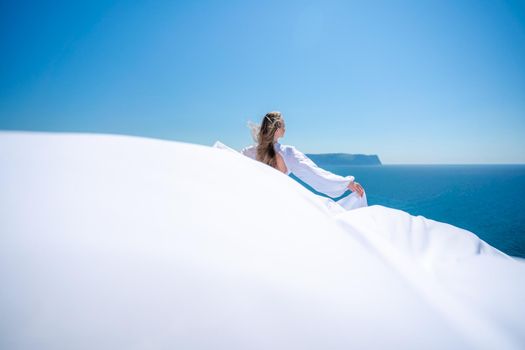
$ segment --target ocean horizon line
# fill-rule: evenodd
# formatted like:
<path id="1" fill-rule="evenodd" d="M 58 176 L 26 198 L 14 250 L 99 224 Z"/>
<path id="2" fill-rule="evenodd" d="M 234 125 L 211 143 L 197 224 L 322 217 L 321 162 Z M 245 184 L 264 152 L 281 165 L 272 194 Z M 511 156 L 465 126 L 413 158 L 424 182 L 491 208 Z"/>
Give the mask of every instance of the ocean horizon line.
<path id="1" fill-rule="evenodd" d="M 176 139 L 168 137 L 125 132 L 88 130 L 61 130 L 11 129 L 1 128 L 0 132 L 31 133 L 57 133 L 80 134 L 89 134 L 112 135 L 135 137 L 154 139 L 194 144 L 204 146 L 210 147 L 213 145 L 200 142 Z M 373 166 L 464 166 L 468 165 L 473 166 L 487 166 L 491 165 L 494 166 L 498 165 L 503 166 L 525 166 L 525 162 L 519 163 L 510 163 L 506 162 L 498 163 L 407 163 L 403 162 L 397 163 L 396 162 L 386 163 L 381 160 L 381 164 L 367 165 L 366 164 L 360 165 L 350 165 L 353 166 L 358 166 L 362 167 Z M 382 159 L 379 153 L 372 154 L 366 153 L 327 152 L 323 153 L 318 153 L 306 152 L 306 154 L 313 154 L 317 155 L 339 153 L 355 155 L 375 155 Z"/>

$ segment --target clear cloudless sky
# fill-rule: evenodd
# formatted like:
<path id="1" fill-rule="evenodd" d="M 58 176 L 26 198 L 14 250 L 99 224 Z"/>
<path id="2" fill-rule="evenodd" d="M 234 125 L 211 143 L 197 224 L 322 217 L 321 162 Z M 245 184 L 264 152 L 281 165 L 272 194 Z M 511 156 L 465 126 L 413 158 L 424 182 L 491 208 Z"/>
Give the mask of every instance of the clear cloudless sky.
<path id="1" fill-rule="evenodd" d="M 324 153 L 333 152 L 378 154 L 384 163 L 525 163 L 525 2 L 515 0 L 309 1 L 23 1 L 8 0 L 0 2 L 0 130 L 21 130 L 93 132 L 136 135 L 211 145 L 217 140 L 238 149 L 252 143 L 246 121 L 259 122 L 267 111 L 280 110 L 286 120 L 287 132 L 281 143 L 294 145 L 304 153 Z"/>

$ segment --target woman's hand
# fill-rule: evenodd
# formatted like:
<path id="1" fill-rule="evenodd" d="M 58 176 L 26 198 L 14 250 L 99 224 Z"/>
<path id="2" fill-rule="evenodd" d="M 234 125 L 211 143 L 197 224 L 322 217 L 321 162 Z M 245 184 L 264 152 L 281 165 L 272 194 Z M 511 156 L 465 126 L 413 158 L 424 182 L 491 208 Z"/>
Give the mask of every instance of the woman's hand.
<path id="1" fill-rule="evenodd" d="M 360 197 L 362 197 L 364 193 L 364 189 L 363 188 L 358 182 L 352 181 L 351 181 L 348 186 L 348 190 L 349 188 L 352 192 L 356 192 L 358 193 Z"/>

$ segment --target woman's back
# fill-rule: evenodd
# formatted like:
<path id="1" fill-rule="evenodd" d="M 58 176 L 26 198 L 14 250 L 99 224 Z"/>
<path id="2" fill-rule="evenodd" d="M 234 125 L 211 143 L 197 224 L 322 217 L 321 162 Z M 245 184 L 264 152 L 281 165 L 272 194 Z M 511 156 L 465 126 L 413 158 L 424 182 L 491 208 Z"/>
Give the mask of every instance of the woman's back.
<path id="1" fill-rule="evenodd" d="M 277 169 L 287 175 L 289 175 L 291 171 L 290 170 L 290 166 L 287 162 L 285 155 L 285 148 L 278 142 L 274 144 L 274 148 L 276 152 L 276 157 Z M 256 160 L 257 149 L 257 145 L 252 145 L 246 147 L 241 150 L 241 153 L 255 160 Z"/>

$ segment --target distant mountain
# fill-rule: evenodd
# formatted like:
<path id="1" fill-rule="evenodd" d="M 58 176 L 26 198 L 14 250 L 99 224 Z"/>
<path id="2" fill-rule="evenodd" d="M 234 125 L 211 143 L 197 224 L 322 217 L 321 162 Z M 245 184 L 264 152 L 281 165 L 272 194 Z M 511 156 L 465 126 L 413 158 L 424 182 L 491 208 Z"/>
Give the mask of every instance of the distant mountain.
<path id="1" fill-rule="evenodd" d="M 306 154 L 310 159 L 320 167 L 327 166 L 352 165 L 382 165 L 381 161 L 377 155 L 350 154 L 342 153 L 327 153 L 325 154 Z"/>

